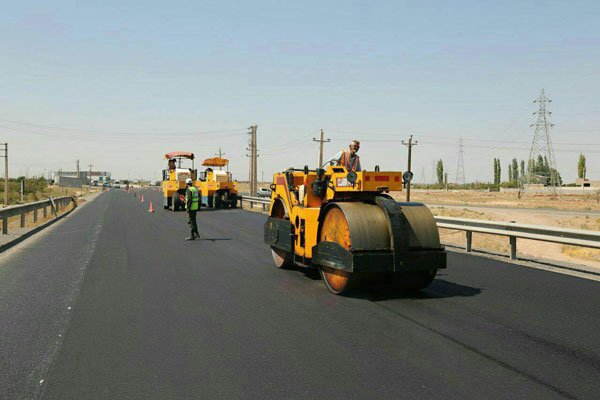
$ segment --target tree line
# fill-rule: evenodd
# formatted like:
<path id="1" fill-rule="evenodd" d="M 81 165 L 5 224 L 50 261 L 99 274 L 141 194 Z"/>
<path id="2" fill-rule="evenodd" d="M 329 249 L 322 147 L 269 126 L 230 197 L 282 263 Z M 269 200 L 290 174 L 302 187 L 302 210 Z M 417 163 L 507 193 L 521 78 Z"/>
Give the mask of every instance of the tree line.
<path id="1" fill-rule="evenodd" d="M 501 161 L 498 157 L 493 159 L 493 184 L 508 187 L 519 187 L 526 183 L 531 179 L 533 183 L 543 183 L 550 184 L 555 181 L 557 185 L 562 185 L 562 178 L 559 172 L 555 168 L 551 168 L 546 156 L 538 155 L 537 159 L 532 159 L 526 164 L 525 160 L 519 160 L 515 157 L 507 165 L 507 180 L 502 183 L 502 170 Z M 443 159 L 437 161 L 436 168 L 437 184 L 444 184 L 447 178 L 447 173 L 444 172 L 444 168 Z M 577 167 L 577 174 L 578 178 L 586 179 L 586 159 L 584 155 L 580 154 Z"/>

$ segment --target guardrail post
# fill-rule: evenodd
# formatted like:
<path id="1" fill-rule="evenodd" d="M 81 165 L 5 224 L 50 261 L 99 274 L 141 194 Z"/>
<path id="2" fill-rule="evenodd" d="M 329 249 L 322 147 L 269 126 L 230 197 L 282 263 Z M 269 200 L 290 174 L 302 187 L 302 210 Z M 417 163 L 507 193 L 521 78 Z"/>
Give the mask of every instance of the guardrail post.
<path id="1" fill-rule="evenodd" d="M 515 236 L 511 236 L 509 237 L 510 241 L 510 257 L 512 260 L 516 260 L 517 258 L 517 253 L 516 255 L 517 247 L 517 243 L 516 245 L 517 239 Z"/>
<path id="2" fill-rule="evenodd" d="M 44 219 L 47 218 L 47 206 L 44 206 L 43 209 L 43 217 Z"/>
<path id="3" fill-rule="evenodd" d="M 466 250 L 467 252 L 471 252 L 472 250 L 472 231 L 466 231 Z"/>
<path id="4" fill-rule="evenodd" d="M 4 217 L 2 220 L 2 228 L 3 234 L 8 234 L 8 217 Z"/>
<path id="5" fill-rule="evenodd" d="M 23 228 L 25 227 L 25 222 L 26 212 L 24 211 L 23 210 L 20 214 L 20 227 Z"/>
<path id="6" fill-rule="evenodd" d="M 37 207 L 34 211 L 34 215 L 33 222 L 36 223 L 38 219 L 38 210 Z"/>
<path id="7" fill-rule="evenodd" d="M 263 202 L 262 207 L 263 212 L 266 211 L 266 203 L 265 205 Z"/>

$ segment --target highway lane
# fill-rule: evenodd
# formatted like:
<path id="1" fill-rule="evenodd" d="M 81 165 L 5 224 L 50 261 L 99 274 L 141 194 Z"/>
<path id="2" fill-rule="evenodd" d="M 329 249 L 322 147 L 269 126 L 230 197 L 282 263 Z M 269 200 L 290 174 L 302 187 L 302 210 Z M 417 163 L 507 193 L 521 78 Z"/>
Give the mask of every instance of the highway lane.
<path id="1" fill-rule="evenodd" d="M 262 244 L 263 215 L 238 210 L 206 211 L 198 215 L 202 241 L 186 242 L 185 214 L 161 210 L 149 215 L 146 204 L 123 191 L 112 191 L 75 213 L 25 251 L 20 250 L 0 262 L 1 324 L 10 326 L 11 338 L 23 334 L 22 342 L 2 340 L 1 355 L 12 360 L 3 362 L 0 377 L 11 376 L 11 385 L 0 379 L 0 392 L 7 398 L 25 398 L 32 393 L 44 399 L 161 398 L 382 398 L 437 399 L 460 398 L 512 399 L 597 398 L 600 391 L 600 283 L 463 254 L 450 253 L 449 266 L 428 289 L 413 297 L 372 289 L 349 299 L 329 294 L 317 276 L 296 270 L 282 272 L 273 268 L 269 250 Z M 28 295 L 38 299 L 38 306 L 19 309 L 16 305 L 27 301 Z M 161 205 L 160 193 L 144 191 L 146 199 Z M 56 242 L 60 233 L 79 231 L 75 238 Z M 45 360 L 45 368 L 36 369 L 38 359 Z M 56 340 L 57 332 L 64 332 L 64 339 Z M 5 293 L 7 286 L 20 288 Z"/>

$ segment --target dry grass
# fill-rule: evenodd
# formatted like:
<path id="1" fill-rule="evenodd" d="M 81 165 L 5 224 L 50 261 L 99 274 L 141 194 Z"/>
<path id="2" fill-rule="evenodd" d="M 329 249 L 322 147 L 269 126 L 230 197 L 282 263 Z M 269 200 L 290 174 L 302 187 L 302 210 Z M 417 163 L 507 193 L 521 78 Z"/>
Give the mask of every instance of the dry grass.
<path id="1" fill-rule="evenodd" d="M 474 219 L 487 220 L 491 220 L 489 213 L 486 213 L 468 209 L 466 208 L 462 209 L 448 208 L 442 206 L 440 207 L 430 207 L 433 214 L 439 216 L 452 217 Z"/>
<path id="2" fill-rule="evenodd" d="M 521 199 L 516 192 L 492 192 L 468 190 L 433 191 L 419 190 L 412 190 L 410 200 L 432 204 L 444 204 L 477 206 L 478 205 L 499 206 L 521 208 L 552 208 L 568 210 L 600 210 L 600 204 L 598 201 L 598 196 L 592 194 L 578 195 L 567 195 L 559 196 L 539 194 L 527 194 L 521 191 Z M 404 200 L 406 194 L 399 191 L 391 194 L 399 200 Z"/>
<path id="3" fill-rule="evenodd" d="M 562 253 L 569 257 L 586 261 L 600 262 L 600 250 L 573 246 L 562 246 Z"/>

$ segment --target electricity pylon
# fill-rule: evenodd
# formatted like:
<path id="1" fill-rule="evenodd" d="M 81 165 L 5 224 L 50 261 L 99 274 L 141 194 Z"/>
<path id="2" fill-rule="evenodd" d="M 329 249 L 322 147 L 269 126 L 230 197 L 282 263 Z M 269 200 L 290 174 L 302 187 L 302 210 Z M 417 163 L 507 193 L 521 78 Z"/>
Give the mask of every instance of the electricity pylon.
<path id="1" fill-rule="evenodd" d="M 544 88 L 542 89 L 539 97 L 533 103 L 538 103 L 539 109 L 532 114 L 537 116 L 537 121 L 529 127 L 535 127 L 534 134 L 529 156 L 527 170 L 527 182 L 530 183 L 538 182 L 540 168 L 547 170 L 548 174 L 547 181 L 553 188 L 559 186 L 558 177 L 558 172 L 551 137 L 551 128 L 555 125 L 550 122 L 551 113 L 547 108 L 547 103 L 552 101 L 545 96 Z M 538 159 L 542 159 L 546 167 L 539 165 Z"/>

